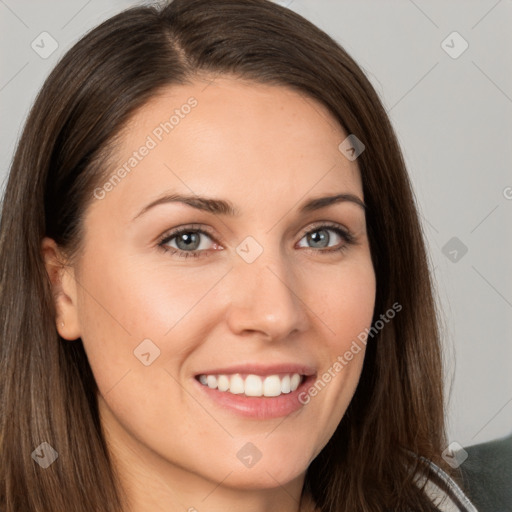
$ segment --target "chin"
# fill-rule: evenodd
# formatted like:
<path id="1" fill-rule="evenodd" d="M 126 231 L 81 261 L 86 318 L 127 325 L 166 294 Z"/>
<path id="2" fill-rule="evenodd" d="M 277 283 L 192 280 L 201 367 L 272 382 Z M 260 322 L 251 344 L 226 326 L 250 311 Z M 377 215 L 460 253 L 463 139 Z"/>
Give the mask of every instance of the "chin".
<path id="1" fill-rule="evenodd" d="M 258 462 L 251 461 L 247 461 L 247 466 L 237 458 L 234 466 L 230 459 L 222 467 L 213 471 L 213 478 L 219 481 L 219 475 L 229 475 L 224 482 L 226 486 L 239 489 L 256 490 L 270 489 L 285 485 L 302 476 L 306 471 L 309 464 L 309 456 L 305 452 L 303 447 L 298 447 L 299 452 L 295 453 L 288 451 L 274 451 L 266 450 L 269 452 L 267 456 L 263 452 Z"/>
<path id="2" fill-rule="evenodd" d="M 240 490 L 259 490 L 270 489 L 285 486 L 294 480 L 302 476 L 305 472 L 307 468 L 287 467 L 262 467 L 258 469 L 255 467 L 248 469 L 240 469 L 235 471 L 225 480 L 224 484 L 228 487 Z"/>

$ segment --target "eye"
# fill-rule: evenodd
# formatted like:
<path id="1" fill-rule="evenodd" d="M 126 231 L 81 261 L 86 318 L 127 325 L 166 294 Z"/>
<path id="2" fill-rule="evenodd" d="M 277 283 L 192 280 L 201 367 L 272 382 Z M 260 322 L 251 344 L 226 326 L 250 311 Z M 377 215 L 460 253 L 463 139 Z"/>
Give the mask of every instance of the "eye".
<path id="1" fill-rule="evenodd" d="M 208 255 L 208 249 L 217 249 L 220 247 L 216 242 L 212 240 L 212 236 L 208 232 L 203 229 L 197 228 L 193 226 L 177 229 L 165 234 L 158 244 L 161 249 L 165 251 L 174 254 L 178 253 L 181 257 L 188 257 L 190 256 L 197 257 L 203 254 Z"/>
<path id="2" fill-rule="evenodd" d="M 307 244 L 311 244 L 305 248 L 314 249 L 321 249 L 317 252 L 335 252 L 347 249 L 349 245 L 354 243 L 354 237 L 346 230 L 337 225 L 327 224 L 322 224 L 307 232 L 300 241 L 305 239 Z M 330 245 L 332 241 L 335 245 Z"/>

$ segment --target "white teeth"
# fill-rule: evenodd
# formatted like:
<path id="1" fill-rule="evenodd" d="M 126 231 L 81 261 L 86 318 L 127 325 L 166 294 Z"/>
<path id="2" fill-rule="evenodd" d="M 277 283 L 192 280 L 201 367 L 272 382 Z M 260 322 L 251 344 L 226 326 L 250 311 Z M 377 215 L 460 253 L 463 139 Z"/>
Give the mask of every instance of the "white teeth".
<path id="1" fill-rule="evenodd" d="M 229 391 L 233 394 L 243 394 L 244 392 L 244 382 L 241 376 L 237 374 L 236 374 L 231 377 Z"/>
<path id="2" fill-rule="evenodd" d="M 281 381 L 278 375 L 273 375 L 265 378 L 263 382 L 263 394 L 268 397 L 273 396 L 279 396 L 281 393 Z"/>
<path id="3" fill-rule="evenodd" d="M 285 375 L 281 377 L 278 375 L 271 375 L 264 377 L 252 374 L 248 375 L 244 380 L 240 374 L 226 375 L 200 375 L 199 380 L 202 384 L 212 389 L 217 389 L 222 392 L 229 392 L 233 394 L 242 394 L 253 397 L 275 397 L 295 391 L 303 380 L 299 373 Z"/>
<path id="4" fill-rule="evenodd" d="M 289 375 L 286 375 L 281 381 L 281 389 L 282 393 L 289 393 L 291 390 L 290 386 L 290 382 L 291 380 Z"/>
<path id="5" fill-rule="evenodd" d="M 217 381 L 217 386 L 219 390 L 220 391 L 224 391 L 228 390 L 230 386 L 230 382 L 228 377 L 225 375 L 219 375 Z"/>
<path id="6" fill-rule="evenodd" d="M 301 379 L 299 374 L 293 374 L 291 378 L 290 385 L 290 387 L 291 391 L 295 391 L 298 387 Z"/>
<path id="7" fill-rule="evenodd" d="M 245 382 L 245 392 L 246 396 L 254 396 L 258 397 L 263 395 L 263 384 L 262 380 L 259 376 L 255 375 L 247 375 Z"/>

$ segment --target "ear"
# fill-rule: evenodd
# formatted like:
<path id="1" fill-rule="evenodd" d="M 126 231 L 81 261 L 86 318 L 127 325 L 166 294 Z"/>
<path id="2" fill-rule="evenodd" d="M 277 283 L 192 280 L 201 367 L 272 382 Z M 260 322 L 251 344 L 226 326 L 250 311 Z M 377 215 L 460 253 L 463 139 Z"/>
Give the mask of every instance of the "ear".
<path id="1" fill-rule="evenodd" d="M 81 336 L 78 318 L 77 301 L 77 287 L 73 267 L 67 264 L 66 260 L 53 239 L 46 237 L 42 239 L 41 249 L 47 273 L 49 277 L 51 284 L 57 316 L 56 320 L 57 324 L 57 330 L 62 338 L 69 340 L 75 340 Z"/>

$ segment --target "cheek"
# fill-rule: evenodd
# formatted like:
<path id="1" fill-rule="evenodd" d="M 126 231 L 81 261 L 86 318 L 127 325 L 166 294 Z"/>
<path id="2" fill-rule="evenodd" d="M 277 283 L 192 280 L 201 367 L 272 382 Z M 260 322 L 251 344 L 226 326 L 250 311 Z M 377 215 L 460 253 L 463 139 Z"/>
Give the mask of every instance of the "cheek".
<path id="1" fill-rule="evenodd" d="M 211 434 L 206 427 L 204 432 L 198 432 L 198 425 L 209 425 L 212 419 L 196 402 L 191 401 L 183 386 L 182 376 L 187 375 L 189 358 L 206 340 L 219 320 L 219 295 L 215 285 L 225 273 L 226 269 L 207 267 L 203 270 L 177 269 L 158 262 L 143 265 L 121 255 L 111 258 L 101 258 L 99 253 L 90 267 L 83 266 L 80 279 L 87 286 L 79 291 L 79 313 L 83 344 L 100 393 L 114 415 L 131 434 L 141 442 L 155 443 L 154 450 L 177 455 L 188 449 L 171 441 L 155 426 L 165 424 L 177 431 L 195 433 L 189 440 L 197 445 L 197 438 L 206 438 Z M 148 440 L 145 433 L 154 431 L 154 440 Z"/>
<path id="2" fill-rule="evenodd" d="M 370 326 L 374 312 L 376 289 L 376 282 L 374 270 L 369 257 L 353 261 L 339 270 L 324 275 L 315 281 L 320 285 L 320 279 L 323 286 L 318 287 L 312 303 L 320 305 L 319 312 L 320 319 L 324 321 L 331 335 L 326 338 L 328 340 L 330 355 L 342 353 L 350 347 L 351 343 L 362 332 Z"/>
<path id="3" fill-rule="evenodd" d="M 197 432 L 197 417 L 207 425 L 209 418 L 200 406 L 189 400 L 179 380 L 179 370 L 188 355 L 204 337 L 197 334 L 200 329 L 194 306 L 202 295 L 218 278 L 191 279 L 198 281 L 185 287 L 185 280 L 190 284 L 191 280 L 179 276 L 183 273 L 166 271 L 154 266 L 134 265 L 130 259 L 120 255 L 104 259 L 99 252 L 92 263 L 82 266 L 79 279 L 87 286 L 80 288 L 78 306 L 83 344 L 101 396 L 100 401 L 104 416 L 117 437 L 123 436 L 126 443 L 134 440 L 152 446 L 155 450 L 181 457 L 181 452 L 187 453 L 186 444 L 178 443 L 164 433 L 169 429 L 182 432 Z M 131 437 L 125 437 L 123 431 L 129 432 Z"/>
<path id="4" fill-rule="evenodd" d="M 327 325 L 322 354 L 322 366 L 316 379 L 300 398 L 310 408 L 313 416 L 324 426 L 318 445 L 323 446 L 331 437 L 342 418 L 355 392 L 363 366 L 366 346 L 365 335 L 370 328 L 374 312 L 376 285 L 374 270 L 369 258 L 359 260 L 337 272 L 333 272 L 322 278 L 324 293 L 311 298 L 321 305 L 319 319 Z"/>
<path id="5" fill-rule="evenodd" d="M 124 361 L 131 364 L 138 346 L 145 340 L 151 340 L 158 348 L 162 356 L 167 355 L 169 342 L 172 337 L 172 355 L 186 353 L 191 342 L 190 337 L 175 335 L 188 320 L 188 316 L 194 316 L 201 298 L 215 283 L 222 274 L 218 272 L 192 272 L 188 270 L 162 268 L 162 263 L 139 264 L 123 255 L 114 256 L 107 258 L 99 256 L 93 259 L 94 266 L 90 262 L 81 269 L 80 279 L 86 286 L 80 287 L 78 307 L 82 338 L 91 356 L 103 359 L 107 358 L 118 363 Z"/>
<path id="6" fill-rule="evenodd" d="M 78 310 L 82 341 L 100 391 L 104 394 L 119 384 L 128 374 L 130 379 L 146 367 L 144 363 L 150 362 L 155 365 L 161 358 L 161 337 L 171 326 L 174 308 L 163 299 L 163 286 L 154 287 L 141 270 L 129 265 L 121 255 L 109 250 L 109 257 L 99 250 L 94 256 L 86 259 L 80 269 L 79 279 L 83 285 L 79 287 Z"/>

